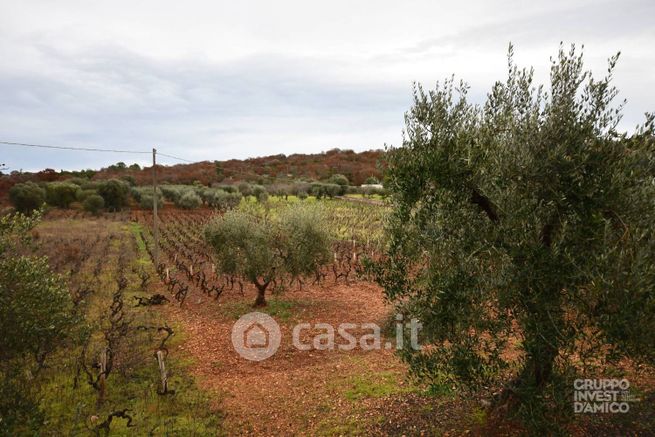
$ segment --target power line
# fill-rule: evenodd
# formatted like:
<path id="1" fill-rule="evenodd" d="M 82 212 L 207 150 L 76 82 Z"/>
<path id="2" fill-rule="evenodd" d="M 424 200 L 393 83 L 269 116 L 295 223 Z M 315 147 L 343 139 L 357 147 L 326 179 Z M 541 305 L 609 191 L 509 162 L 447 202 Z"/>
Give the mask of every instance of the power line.
<path id="1" fill-rule="evenodd" d="M 158 155 L 170 158 L 175 159 L 186 162 L 191 163 L 195 162 L 181 158 L 171 155 L 170 155 L 157 151 L 157 155 Z"/>
<path id="2" fill-rule="evenodd" d="M 126 153 L 137 154 L 148 154 L 152 152 L 146 151 L 120 150 L 112 149 L 95 148 L 85 147 L 80 147 L 58 146 L 50 145 L 32 144 L 12 142 L 0 141 L 0 144 L 29 147 L 44 148 L 52 149 L 73 150 L 81 151 L 102 152 Z"/>
<path id="3" fill-rule="evenodd" d="M 61 146 L 37 144 L 20 143 L 16 142 L 0 141 L 1 144 L 17 146 L 41 148 L 67 150 L 97 152 L 129 153 L 130 154 L 150 154 L 152 151 L 144 151 L 124 150 L 110 149 L 91 147 L 83 147 Z M 156 154 L 166 157 L 189 163 L 193 163 L 193 161 L 159 152 Z"/>

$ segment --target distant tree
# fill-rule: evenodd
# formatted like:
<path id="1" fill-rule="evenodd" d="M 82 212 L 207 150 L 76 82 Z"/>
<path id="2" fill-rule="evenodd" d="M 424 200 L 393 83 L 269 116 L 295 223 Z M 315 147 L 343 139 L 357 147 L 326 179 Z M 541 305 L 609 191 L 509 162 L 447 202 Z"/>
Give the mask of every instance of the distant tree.
<path id="1" fill-rule="evenodd" d="M 46 195 L 45 190 L 33 182 L 26 182 L 14 185 L 9 192 L 10 201 L 16 209 L 18 211 L 24 214 L 31 214 L 33 211 L 38 209 L 44 204 Z"/>
<path id="2" fill-rule="evenodd" d="M 199 207 L 202 203 L 202 199 L 192 190 L 188 190 L 181 196 L 179 201 L 178 206 L 185 209 L 194 209 Z"/>
<path id="3" fill-rule="evenodd" d="M 46 185 L 46 200 L 49 205 L 56 206 L 62 208 L 68 208 L 72 202 L 76 201 L 77 192 L 81 189 L 78 185 L 68 182 L 53 182 Z"/>
<path id="4" fill-rule="evenodd" d="M 328 182 L 332 184 L 336 184 L 342 186 L 347 186 L 350 184 L 349 180 L 345 175 L 339 174 L 334 174 L 329 178 Z"/>
<path id="5" fill-rule="evenodd" d="M 558 416 L 570 412 L 569 377 L 589 369 L 587 365 L 606 363 L 629 357 L 655 363 L 655 182 L 655 116 L 647 115 L 646 124 L 631 135 L 616 132 L 621 113 L 610 105 L 617 92 L 610 82 L 617 57 L 610 58 L 609 75 L 597 81 L 583 69 L 582 56 L 561 50 L 551 67 L 551 93 L 533 87 L 532 71 L 519 70 L 513 65 L 511 47 L 508 81 L 495 84 L 482 107 L 467 102 L 467 87 L 449 81 L 428 94 L 417 86 L 413 106 L 406 117 L 408 134 L 401 148 L 390 149 L 387 158 L 393 208 L 388 227 L 387 259 L 380 264 L 379 279 L 387 295 L 407 314 L 420 318 L 423 324 L 423 350 L 402 350 L 414 373 L 434 383 L 461 383 L 473 388 L 498 386 L 510 370 L 518 369 L 497 400 L 519 414 L 531 428 L 544 431 Z"/>
<path id="6" fill-rule="evenodd" d="M 369 176 L 365 181 L 364 183 L 368 185 L 372 185 L 379 184 L 380 182 L 377 178 L 373 176 Z"/>
<path id="7" fill-rule="evenodd" d="M 307 192 L 305 191 L 300 191 L 297 193 L 297 197 L 301 200 L 305 200 L 308 196 Z"/>
<path id="8" fill-rule="evenodd" d="M 141 170 L 141 168 L 139 164 L 135 163 L 131 165 L 130 164 L 129 169 L 132 170 L 137 171 Z"/>
<path id="9" fill-rule="evenodd" d="M 264 203 L 268 201 L 269 196 L 267 191 L 260 191 L 256 196 L 257 201 L 260 203 Z"/>
<path id="10" fill-rule="evenodd" d="M 247 198 L 248 196 L 252 195 L 252 188 L 250 184 L 244 182 L 239 184 L 238 187 L 239 192 L 245 197 Z"/>
<path id="11" fill-rule="evenodd" d="M 241 277 L 255 285 L 258 291 L 254 307 L 266 305 L 265 293 L 271 283 L 287 275 L 295 277 L 312 274 L 330 259 L 330 235 L 324 219 L 319 210 L 297 204 L 282 212 L 276 222 L 271 217 L 257 217 L 241 210 L 232 210 L 217 218 L 206 227 L 205 234 L 206 241 L 213 247 L 218 270 L 223 273 Z"/>
<path id="12" fill-rule="evenodd" d="M 254 185 L 252 189 L 252 193 L 255 198 L 256 198 L 258 202 L 264 202 L 268 200 L 268 193 L 265 187 L 264 187 L 260 185 Z"/>
<path id="13" fill-rule="evenodd" d="M 109 211 L 119 211 L 128 203 L 129 185 L 124 181 L 116 179 L 111 179 L 109 180 L 103 181 L 98 184 L 97 192 L 104 198 L 105 206 Z"/>
<path id="14" fill-rule="evenodd" d="M 224 180 L 225 178 L 225 174 L 223 166 L 221 162 L 219 161 L 214 161 L 215 166 L 215 170 L 217 178 L 217 181 L 220 182 Z"/>
<path id="15" fill-rule="evenodd" d="M 83 204 L 83 208 L 87 211 L 92 213 L 96 215 L 105 207 L 105 202 L 101 195 L 95 194 L 91 194 L 85 198 Z"/>
<path id="16" fill-rule="evenodd" d="M 120 179 L 126 182 L 131 186 L 135 186 L 136 185 L 136 181 L 134 177 L 131 175 L 124 175 L 120 177 Z"/>

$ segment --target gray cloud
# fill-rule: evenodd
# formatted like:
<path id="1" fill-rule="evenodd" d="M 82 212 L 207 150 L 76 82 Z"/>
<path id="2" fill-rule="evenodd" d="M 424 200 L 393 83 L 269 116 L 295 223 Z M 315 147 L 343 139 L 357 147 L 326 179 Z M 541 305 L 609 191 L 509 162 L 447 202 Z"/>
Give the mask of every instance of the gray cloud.
<path id="1" fill-rule="evenodd" d="M 240 158 L 278 153 L 313 152 L 339 147 L 361 150 L 400 142 L 404 113 L 411 103 L 411 83 L 417 80 L 429 88 L 434 82 L 452 74 L 471 83 L 471 99 L 481 102 L 494 81 L 504 78 L 507 43 L 514 42 L 518 65 L 534 66 L 538 81 L 547 80 L 549 56 L 556 54 L 558 41 L 584 43 L 588 66 L 603 75 L 606 58 L 618 50 L 623 51 L 615 82 L 628 100 L 623 127 L 630 128 L 642 120 L 642 112 L 655 109 L 655 30 L 650 21 L 655 12 L 655 3 L 639 0 L 595 2 L 586 0 L 535 2 L 528 6 L 517 0 L 444 5 L 418 0 L 401 7 L 396 3 L 377 2 L 355 6 L 340 1 L 318 14 L 297 3 L 282 2 L 275 9 L 262 2 L 259 6 L 275 15 L 255 14 L 256 8 L 195 2 L 195 8 L 181 8 L 173 18 L 167 8 L 137 7 L 134 11 L 120 1 L 101 11 L 64 1 L 56 6 L 40 3 L 42 14 L 34 14 L 32 0 L 4 6 L 0 19 L 0 55 L 7 61 L 0 64 L 0 140 L 51 144 L 111 146 L 139 150 L 155 146 L 172 154 L 195 160 Z M 15 169 L 102 167 L 119 160 L 140 162 L 141 157 L 62 153 L 2 147 L 0 160 Z"/>

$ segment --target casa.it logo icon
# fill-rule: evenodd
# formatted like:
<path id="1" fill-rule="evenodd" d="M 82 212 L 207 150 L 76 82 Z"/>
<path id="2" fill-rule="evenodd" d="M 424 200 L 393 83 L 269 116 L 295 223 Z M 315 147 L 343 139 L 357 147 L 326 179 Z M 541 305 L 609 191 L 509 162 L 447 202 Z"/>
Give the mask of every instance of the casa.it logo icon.
<path id="1" fill-rule="evenodd" d="M 231 336 L 234 349 L 240 355 L 244 358 L 251 361 L 262 361 L 274 355 L 279 347 L 281 342 L 281 334 L 279 326 L 273 318 L 266 314 L 259 312 L 251 312 L 240 317 L 233 327 Z"/>

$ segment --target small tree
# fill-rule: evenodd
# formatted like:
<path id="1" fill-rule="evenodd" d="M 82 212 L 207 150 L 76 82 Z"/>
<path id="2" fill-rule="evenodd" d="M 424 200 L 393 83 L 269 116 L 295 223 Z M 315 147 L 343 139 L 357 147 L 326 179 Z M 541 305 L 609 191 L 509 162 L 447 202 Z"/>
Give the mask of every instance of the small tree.
<path id="1" fill-rule="evenodd" d="M 369 176 L 365 181 L 364 184 L 371 185 L 375 185 L 380 183 L 380 182 L 377 178 L 373 176 Z"/>
<path id="2" fill-rule="evenodd" d="M 332 184 L 336 184 L 342 186 L 348 186 L 350 182 L 348 178 L 344 175 L 340 174 L 334 174 L 329 178 L 328 182 Z"/>
<path id="3" fill-rule="evenodd" d="M 49 205 L 56 206 L 62 208 L 68 208 L 71 203 L 75 201 L 78 191 L 80 191 L 80 187 L 74 183 L 66 182 L 51 182 L 46 187 L 46 200 Z"/>
<path id="4" fill-rule="evenodd" d="M 92 194 L 87 196 L 83 203 L 83 206 L 86 211 L 90 212 L 95 215 L 98 215 L 100 211 L 104 208 L 105 204 L 104 200 L 101 195 L 96 194 Z"/>
<path id="5" fill-rule="evenodd" d="M 603 363 L 625 356 L 655 362 L 655 234 L 655 124 L 653 115 L 631 136 L 615 131 L 621 113 L 610 105 L 617 92 L 610 83 L 617 56 L 610 59 L 609 76 L 596 81 L 583 68 L 582 56 L 561 50 L 551 69 L 551 94 L 532 86 L 532 72 L 515 68 L 510 49 L 508 80 L 496 83 L 482 108 L 468 103 L 465 84 L 456 87 L 451 80 L 428 94 L 419 86 L 415 90 L 414 105 L 406 116 L 407 136 L 402 147 L 388 151 L 389 180 L 393 210 L 387 230 L 390 239 L 386 261 L 379 266 L 379 280 L 388 298 L 396 301 L 402 310 L 422 319 L 425 344 L 431 345 L 419 351 L 404 349 L 402 353 L 415 373 L 435 383 L 456 382 L 475 387 L 502 382 L 505 369 L 518 369 L 498 400 L 511 400 L 529 426 L 544 426 L 551 422 L 548 410 L 558 405 L 571 406 L 564 399 L 571 385 L 564 376 L 584 371 L 593 361 Z M 517 339 L 518 355 L 504 355 L 510 341 Z"/>
<path id="6" fill-rule="evenodd" d="M 177 205 L 182 208 L 187 209 L 193 209 L 198 208 L 202 203 L 202 199 L 192 190 L 190 189 L 185 192 L 181 196 Z"/>
<path id="7" fill-rule="evenodd" d="M 218 270 L 222 273 L 241 277 L 255 285 L 258 291 L 254 307 L 266 305 L 265 293 L 270 284 L 275 280 L 288 275 L 296 277 L 313 273 L 329 259 L 329 245 L 330 237 L 319 210 L 311 210 L 297 204 L 280 214 L 278 222 L 268 217 L 260 217 L 238 210 L 232 210 L 217 218 L 206 227 L 205 237 L 214 250 Z"/>
<path id="8" fill-rule="evenodd" d="M 48 356 L 70 336 L 78 320 L 75 313 L 70 295 L 62 278 L 51 272 L 46 258 L 21 255 L 25 250 L 24 245 L 30 230 L 37 222 L 39 216 L 28 218 L 20 213 L 15 215 L 6 215 L 0 218 L 0 333 L 0 419 L 0 435 L 36 435 L 41 424 L 42 417 L 36 396 L 39 372 L 45 366 Z"/>
<path id="9" fill-rule="evenodd" d="M 14 185 L 10 190 L 9 193 L 10 200 L 16 209 L 18 211 L 24 214 L 30 214 L 35 210 L 40 208 L 45 203 L 45 190 L 33 182 L 26 182 Z"/>
<path id="10" fill-rule="evenodd" d="M 98 184 L 97 191 L 104 199 L 106 208 L 110 211 L 119 211 L 127 204 L 130 187 L 126 182 L 116 179 L 109 179 L 111 180 L 104 181 Z"/>
<path id="11" fill-rule="evenodd" d="M 238 185 L 238 189 L 242 196 L 246 198 L 251 195 L 252 195 L 252 189 L 251 185 L 245 182 L 243 182 Z"/>

